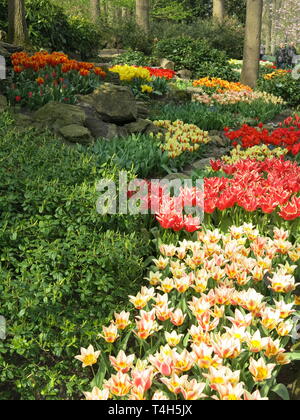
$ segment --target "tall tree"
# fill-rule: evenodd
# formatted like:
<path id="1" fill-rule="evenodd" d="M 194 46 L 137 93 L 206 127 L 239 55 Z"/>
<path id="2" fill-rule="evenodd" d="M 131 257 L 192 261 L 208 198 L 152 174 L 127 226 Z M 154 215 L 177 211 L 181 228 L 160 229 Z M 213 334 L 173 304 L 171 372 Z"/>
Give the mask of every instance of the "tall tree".
<path id="1" fill-rule="evenodd" d="M 90 10 L 91 18 L 92 22 L 96 24 L 100 16 L 100 1 L 98 0 L 90 0 Z"/>
<path id="2" fill-rule="evenodd" d="M 213 0 L 213 18 L 220 23 L 221 23 L 224 21 L 225 15 L 225 7 L 224 0 Z"/>
<path id="3" fill-rule="evenodd" d="M 146 33 L 150 33 L 150 0 L 136 0 L 136 21 L 137 25 L 141 27 Z"/>
<path id="4" fill-rule="evenodd" d="M 246 24 L 245 35 L 244 52 L 243 65 L 241 77 L 241 82 L 251 87 L 255 87 L 259 74 L 259 60 L 261 40 L 262 19 L 263 5 L 263 0 L 247 0 L 247 7 Z"/>
<path id="5" fill-rule="evenodd" d="M 27 44 L 28 40 L 28 31 L 26 23 L 25 14 L 25 0 L 8 0 L 8 41 L 15 44 L 23 46 Z"/>

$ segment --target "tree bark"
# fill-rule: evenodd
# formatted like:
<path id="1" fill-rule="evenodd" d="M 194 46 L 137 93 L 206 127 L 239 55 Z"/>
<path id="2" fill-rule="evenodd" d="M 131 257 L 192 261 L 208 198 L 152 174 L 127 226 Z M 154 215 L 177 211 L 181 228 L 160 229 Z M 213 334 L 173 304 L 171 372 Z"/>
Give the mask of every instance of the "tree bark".
<path id="1" fill-rule="evenodd" d="M 221 23 L 223 23 L 225 16 L 225 9 L 224 0 L 213 0 L 213 19 L 218 22 Z"/>
<path id="2" fill-rule="evenodd" d="M 266 53 L 266 54 L 270 54 L 271 52 L 272 27 L 271 4 L 272 0 L 265 0 L 264 3 L 264 8 L 262 26 L 262 32 L 265 45 Z"/>
<path id="3" fill-rule="evenodd" d="M 263 5 L 263 0 L 247 0 L 247 9 L 245 37 L 244 50 L 243 67 L 241 77 L 241 82 L 253 88 L 255 87 L 259 74 L 259 60 L 261 40 L 262 17 Z"/>
<path id="4" fill-rule="evenodd" d="M 28 31 L 26 23 L 25 14 L 25 0 L 8 0 L 8 42 L 10 42 L 17 45 L 24 46 L 28 43 Z"/>
<path id="5" fill-rule="evenodd" d="M 94 24 L 96 24 L 97 23 L 99 18 L 100 18 L 100 4 L 99 0 L 90 0 L 90 9 L 91 19 Z"/>
<path id="6" fill-rule="evenodd" d="M 137 25 L 147 33 L 151 32 L 150 31 L 150 0 L 136 0 L 136 21 Z"/>

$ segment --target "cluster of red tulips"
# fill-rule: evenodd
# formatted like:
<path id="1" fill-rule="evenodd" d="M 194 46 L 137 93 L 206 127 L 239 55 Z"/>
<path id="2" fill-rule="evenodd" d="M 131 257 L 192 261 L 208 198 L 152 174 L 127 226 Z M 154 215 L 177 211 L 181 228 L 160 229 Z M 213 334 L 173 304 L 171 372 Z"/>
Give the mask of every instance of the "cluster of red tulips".
<path id="1" fill-rule="evenodd" d="M 168 80 L 173 79 L 176 73 L 175 71 L 167 69 L 158 68 L 148 67 L 147 66 L 143 68 L 146 68 L 150 73 L 151 77 L 153 77 L 164 78 Z"/>
<path id="2" fill-rule="evenodd" d="M 277 210 L 279 215 L 285 220 L 293 220 L 300 216 L 300 197 L 296 197 L 300 190 L 300 172 L 298 163 L 275 158 L 273 159 L 268 159 L 263 162 L 248 159 L 240 161 L 232 165 L 227 165 L 220 161 L 211 161 L 212 168 L 217 171 L 222 170 L 228 175 L 232 175 L 232 178 L 209 178 L 205 180 L 205 213 L 212 213 L 217 209 L 224 210 L 237 205 L 249 212 L 253 212 L 259 209 L 264 213 L 269 214 Z"/>
<path id="3" fill-rule="evenodd" d="M 297 114 L 295 117 L 291 117 L 287 119 L 277 128 L 271 132 L 267 129 L 263 128 L 263 124 L 260 124 L 256 127 L 252 127 L 248 125 L 244 125 L 238 130 L 230 130 L 229 128 L 225 128 L 225 135 L 232 141 L 234 146 L 240 144 L 244 148 L 252 147 L 261 144 L 272 145 L 278 147 L 286 147 L 295 157 L 300 151 L 300 118 Z"/>

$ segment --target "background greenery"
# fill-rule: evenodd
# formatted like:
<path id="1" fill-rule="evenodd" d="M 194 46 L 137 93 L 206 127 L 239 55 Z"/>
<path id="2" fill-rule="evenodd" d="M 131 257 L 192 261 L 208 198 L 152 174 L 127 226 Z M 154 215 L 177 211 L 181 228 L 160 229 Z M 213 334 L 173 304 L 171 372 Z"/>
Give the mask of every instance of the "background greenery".
<path id="1" fill-rule="evenodd" d="M 0 311 L 7 321 L 7 339 L 0 342 L 0 399 L 22 398 L 29 399 L 78 397 L 79 390 L 83 385 L 81 368 L 73 363 L 73 357 L 80 347 L 95 341 L 101 326 L 113 311 L 124 307 L 128 295 L 136 290 L 143 277 L 145 268 L 144 261 L 151 253 L 148 236 L 145 232 L 145 218 L 125 216 L 102 216 L 96 213 L 97 194 L 94 184 L 103 177 L 114 179 L 118 176 L 118 169 L 114 164 L 99 163 L 96 157 L 81 150 L 64 146 L 49 134 L 40 135 L 33 131 L 25 132 L 21 137 L 13 128 L 13 124 L 8 115 L 1 115 L 0 123 Z"/>

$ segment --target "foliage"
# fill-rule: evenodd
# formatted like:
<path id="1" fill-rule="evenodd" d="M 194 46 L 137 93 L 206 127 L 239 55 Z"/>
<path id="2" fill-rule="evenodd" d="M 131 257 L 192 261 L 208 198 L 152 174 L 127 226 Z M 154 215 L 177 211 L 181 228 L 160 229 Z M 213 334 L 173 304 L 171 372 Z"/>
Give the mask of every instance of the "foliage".
<path id="1" fill-rule="evenodd" d="M 242 58 L 243 54 L 244 28 L 240 23 L 233 18 L 229 18 L 221 25 L 215 23 L 210 19 L 203 20 L 195 19 L 190 22 L 179 22 L 175 23 L 169 22 L 154 22 L 153 27 L 154 36 L 160 40 L 165 40 L 182 37 L 190 37 L 193 39 L 206 41 L 213 48 L 226 52 L 227 55 L 232 58 Z"/>
<path id="2" fill-rule="evenodd" d="M 87 58 L 89 55 L 93 55 L 98 48 L 100 43 L 101 37 L 100 31 L 87 20 L 82 17 L 70 15 L 66 15 L 61 7 L 47 0 L 26 0 L 26 20 L 28 25 L 30 40 L 33 46 L 39 48 L 47 48 L 51 50 L 64 50 L 62 51 L 81 54 L 83 58 Z M 7 0 L 0 0 L 0 9 L 5 11 L 4 19 L 7 23 Z M 0 13 L 0 18 L 3 16 Z"/>
<path id="3" fill-rule="evenodd" d="M 112 62 L 114 64 L 122 65 L 126 64 L 132 66 L 134 65 L 139 66 L 145 66 L 149 64 L 149 58 L 145 56 L 145 54 L 139 51 L 135 51 L 131 50 L 129 51 L 124 53 L 120 55 L 120 56 L 113 59 Z"/>
<path id="4" fill-rule="evenodd" d="M 141 178 L 151 178 L 166 175 L 174 171 L 182 169 L 185 165 L 192 162 L 201 156 L 205 150 L 203 146 L 196 151 L 191 152 L 186 151 L 178 157 L 172 159 L 168 156 L 168 152 L 164 152 L 160 147 L 162 141 L 161 137 L 155 137 L 143 135 L 137 135 L 124 138 L 120 138 L 109 141 L 99 139 L 89 151 L 96 154 L 99 164 L 103 162 L 109 161 L 121 168 L 127 170 L 132 170 Z"/>
<path id="5" fill-rule="evenodd" d="M 249 104 L 241 102 L 233 105 L 220 105 L 208 106 L 200 103 L 194 102 L 177 105 L 172 104 L 158 105 L 153 104 L 151 118 L 159 120 L 169 120 L 174 121 L 178 119 L 186 123 L 194 124 L 206 131 L 211 130 L 221 130 L 225 127 L 237 127 L 247 122 L 252 124 L 258 121 L 266 122 L 270 120 L 281 111 L 282 105 L 267 103 L 261 100 L 257 100 Z"/>
<path id="6" fill-rule="evenodd" d="M 277 72 L 275 76 L 269 78 L 265 75 L 259 79 L 258 84 L 258 89 L 267 92 L 271 93 L 277 96 L 281 96 L 288 104 L 292 106 L 296 106 L 300 104 L 300 85 L 299 81 L 296 77 L 292 77 L 291 73 L 286 72 L 281 74 Z"/>
<path id="7" fill-rule="evenodd" d="M 221 69 L 223 75 L 231 72 L 231 68 L 229 64 L 225 53 L 212 48 L 207 41 L 201 40 L 196 40 L 186 37 L 160 41 L 155 45 L 154 56 L 161 58 L 165 58 L 174 61 L 177 70 L 184 68 L 192 71 L 195 76 L 207 75 L 207 72 L 215 73 L 218 77 L 218 70 Z M 233 73 L 231 77 L 235 77 Z"/>
<path id="8" fill-rule="evenodd" d="M 0 268 L 0 301 L 1 315 L 7 319 L 7 339 L 0 342 L 0 395 L 6 399 L 60 399 L 77 396 L 76 391 L 83 381 L 66 359 L 73 356 L 76 348 L 94 340 L 107 315 L 118 307 L 124 307 L 124 298 L 131 291 L 135 290 L 144 273 L 143 257 L 149 253 L 147 235 L 140 233 L 143 228 L 142 220 L 138 217 L 112 216 L 99 215 L 96 211 L 97 192 L 94 185 L 102 178 L 117 179 L 119 169 L 102 161 L 100 166 L 95 157 L 75 148 L 66 147 L 49 134 L 41 135 L 34 131 L 24 132 L 21 136 L 11 128 L 13 123 L 7 114 L 1 114 L 1 140 L 0 231 L 1 235 Z"/>

